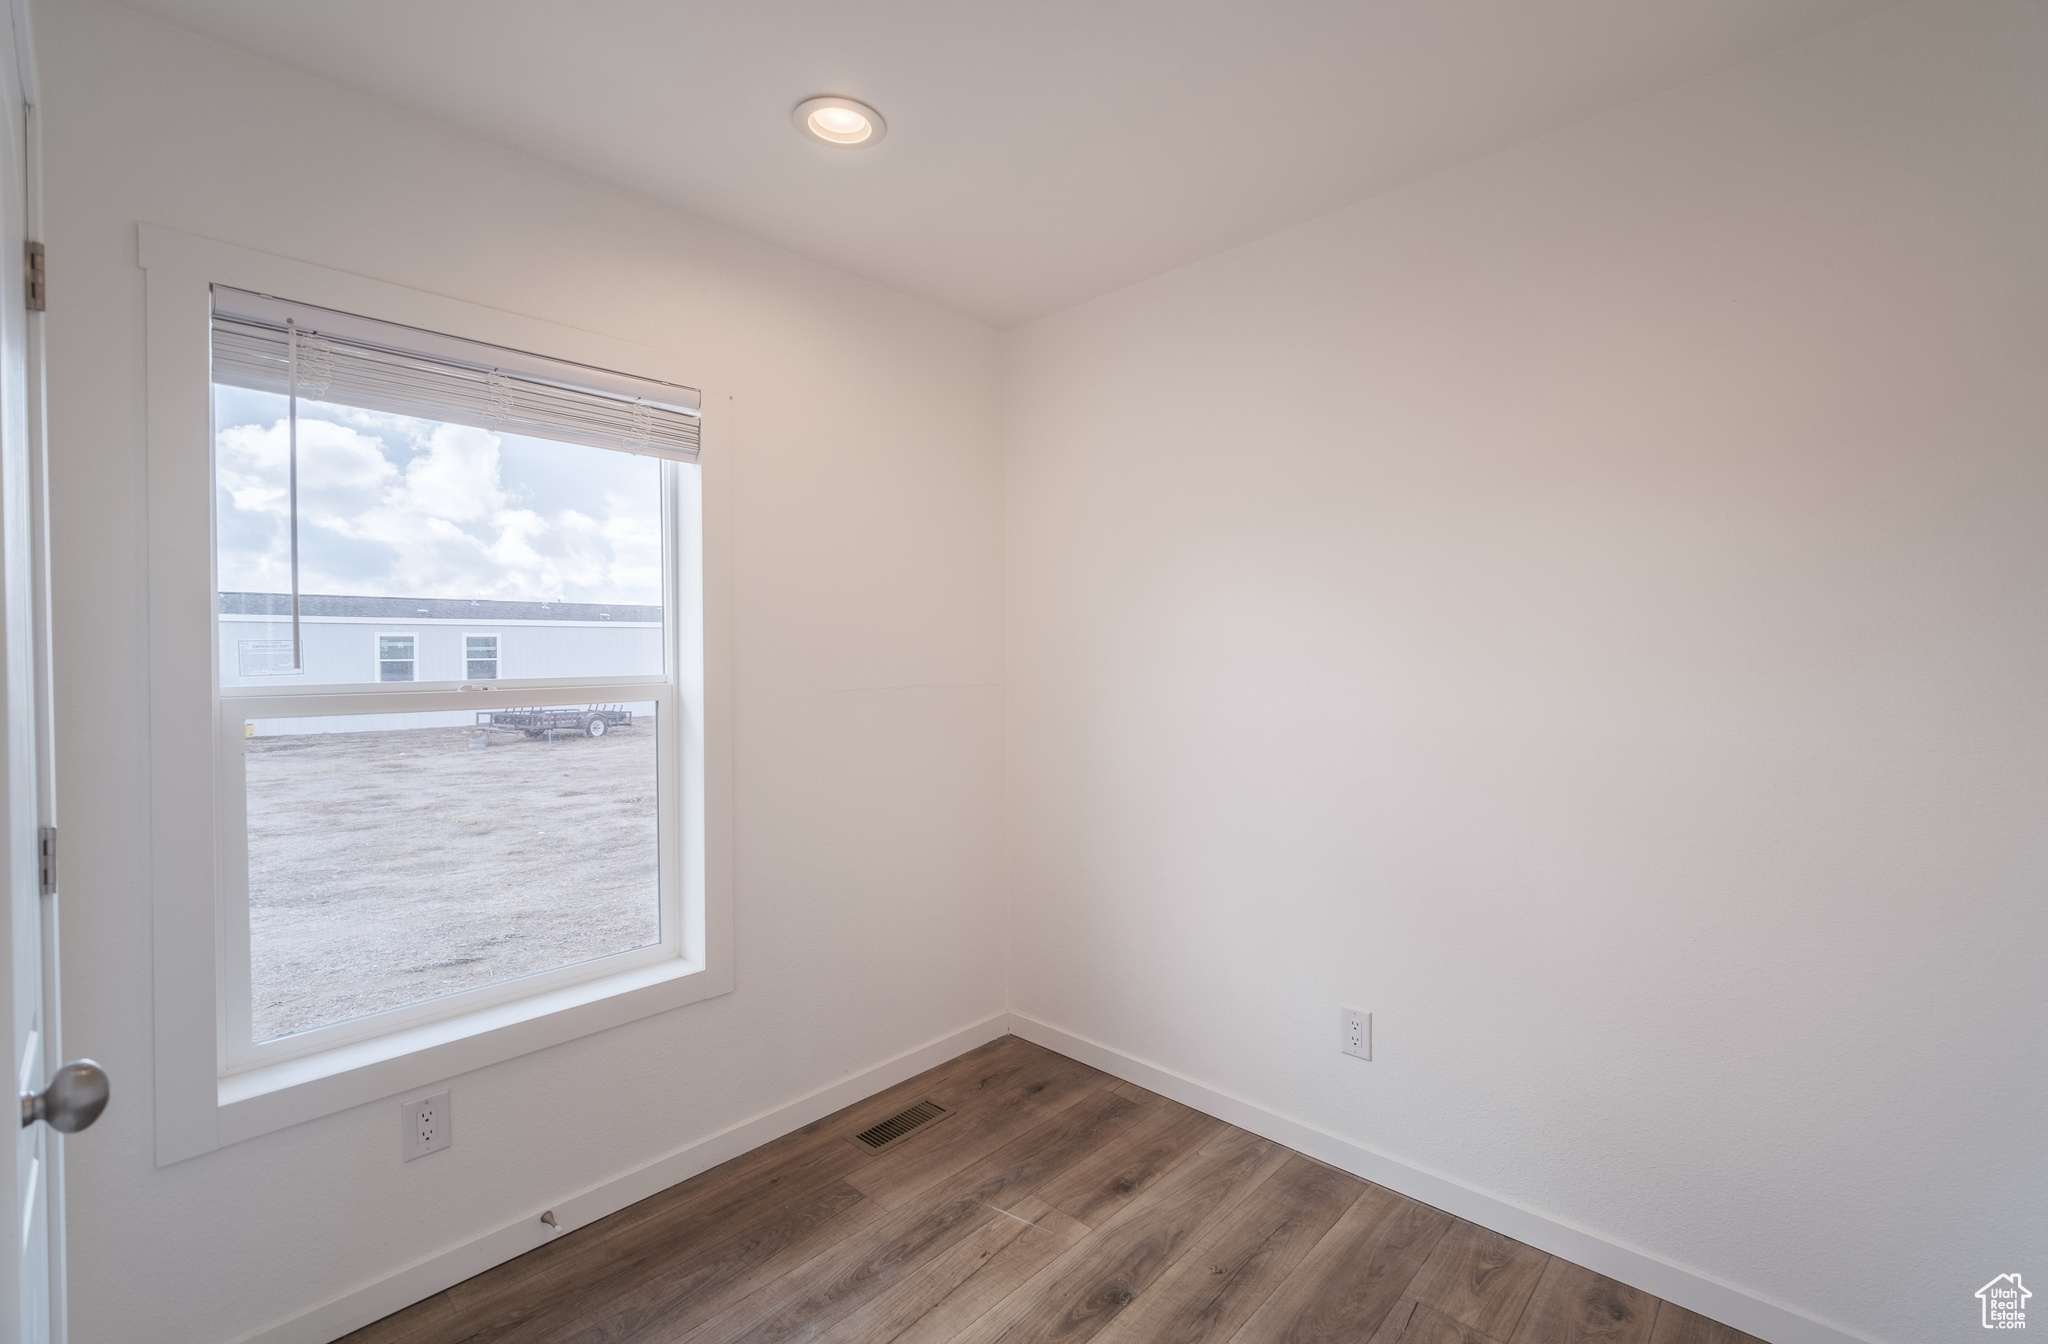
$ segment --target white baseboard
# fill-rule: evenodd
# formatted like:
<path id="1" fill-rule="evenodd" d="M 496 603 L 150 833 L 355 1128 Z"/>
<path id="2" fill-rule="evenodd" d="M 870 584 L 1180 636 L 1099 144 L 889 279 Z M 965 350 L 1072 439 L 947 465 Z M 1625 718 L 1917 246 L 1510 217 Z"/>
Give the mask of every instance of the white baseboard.
<path id="1" fill-rule="evenodd" d="M 537 1219 L 542 1207 L 553 1207 L 563 1232 L 587 1224 L 1009 1032 L 1425 1203 L 1574 1262 L 1775 1344 L 1878 1344 L 1866 1336 L 1810 1317 L 1786 1306 L 1384 1154 L 1023 1014 L 1009 1013 L 989 1018 L 702 1139 L 603 1184 L 534 1209 L 530 1217 L 479 1236 L 239 1340 L 235 1344 L 324 1344 L 519 1255 L 558 1234 L 545 1232 Z"/>
<path id="2" fill-rule="evenodd" d="M 599 1186 L 535 1207 L 530 1216 L 439 1253 L 286 1320 L 242 1337 L 236 1344 L 324 1344 L 538 1246 L 555 1235 L 538 1222 L 541 1211 L 552 1206 L 563 1232 L 583 1226 L 1003 1035 L 1009 1031 L 1007 1014 L 996 1015 L 690 1144 Z"/>
<path id="3" fill-rule="evenodd" d="M 1443 1176 L 1400 1161 L 1313 1126 L 1014 1011 L 1008 1017 L 1012 1033 L 1353 1174 L 1775 1344 L 1877 1344 L 1867 1336 L 1810 1317 L 1791 1308 Z"/>

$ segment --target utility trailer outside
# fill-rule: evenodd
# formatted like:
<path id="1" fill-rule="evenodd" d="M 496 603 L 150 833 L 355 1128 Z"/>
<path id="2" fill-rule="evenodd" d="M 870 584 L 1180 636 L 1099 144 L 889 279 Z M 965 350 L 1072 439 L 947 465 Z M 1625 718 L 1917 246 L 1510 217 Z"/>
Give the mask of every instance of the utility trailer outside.
<path id="1" fill-rule="evenodd" d="M 519 732 L 529 739 L 549 738 L 555 732 L 578 732 L 590 738 L 602 737 L 614 729 L 631 726 L 634 712 L 620 704 L 581 707 L 529 708 L 476 712 L 476 725 L 491 732 Z"/>

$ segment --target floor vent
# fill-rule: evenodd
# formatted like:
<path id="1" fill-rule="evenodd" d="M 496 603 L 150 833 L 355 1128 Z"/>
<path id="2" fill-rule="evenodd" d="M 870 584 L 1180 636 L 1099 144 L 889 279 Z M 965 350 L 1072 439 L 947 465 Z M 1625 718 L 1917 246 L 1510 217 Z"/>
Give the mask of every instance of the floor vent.
<path id="1" fill-rule="evenodd" d="M 859 1133 L 854 1137 L 864 1146 L 872 1150 L 880 1149 L 909 1133 L 949 1113 L 946 1109 L 926 1100 Z"/>

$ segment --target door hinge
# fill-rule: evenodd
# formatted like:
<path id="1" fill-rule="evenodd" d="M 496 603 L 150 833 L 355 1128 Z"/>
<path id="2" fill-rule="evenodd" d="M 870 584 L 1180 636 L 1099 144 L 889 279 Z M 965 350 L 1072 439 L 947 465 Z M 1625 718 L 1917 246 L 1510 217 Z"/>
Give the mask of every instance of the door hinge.
<path id="1" fill-rule="evenodd" d="M 39 829 L 39 882 L 41 896 L 53 896 L 57 889 L 57 829 L 53 826 L 44 826 Z"/>
<path id="2" fill-rule="evenodd" d="M 47 302 L 45 266 L 45 246 L 40 242 L 31 241 L 26 244 L 26 307 L 32 311 L 46 311 Z"/>

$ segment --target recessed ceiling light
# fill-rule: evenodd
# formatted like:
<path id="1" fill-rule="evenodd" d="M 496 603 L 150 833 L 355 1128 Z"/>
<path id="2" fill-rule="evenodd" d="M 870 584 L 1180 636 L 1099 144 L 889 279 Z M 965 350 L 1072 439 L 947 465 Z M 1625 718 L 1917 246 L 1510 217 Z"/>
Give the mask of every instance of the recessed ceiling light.
<path id="1" fill-rule="evenodd" d="M 793 119 L 798 128 L 813 138 L 837 147 L 850 148 L 872 145 L 886 135 L 886 123 L 873 108 L 854 100 L 831 96 L 821 96 L 805 100 L 794 109 Z"/>

